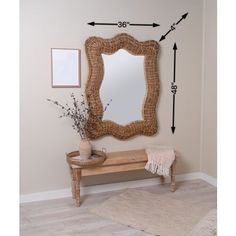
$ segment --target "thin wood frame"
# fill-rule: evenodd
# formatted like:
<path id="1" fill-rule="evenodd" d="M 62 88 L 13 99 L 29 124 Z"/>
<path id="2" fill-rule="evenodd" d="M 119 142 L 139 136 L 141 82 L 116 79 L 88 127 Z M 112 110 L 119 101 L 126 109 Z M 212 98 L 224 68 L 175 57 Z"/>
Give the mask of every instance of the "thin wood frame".
<path id="1" fill-rule="evenodd" d="M 52 88 L 81 88 L 81 50 L 76 48 L 51 48 L 51 84 Z M 53 51 L 54 49 L 63 50 L 74 50 L 78 51 L 78 66 L 77 64 L 78 72 L 78 84 L 76 85 L 54 85 L 53 80 Z"/>
<path id="2" fill-rule="evenodd" d="M 86 40 L 85 45 L 89 68 L 89 74 L 86 86 L 86 98 L 92 115 L 89 116 L 88 127 L 88 135 L 91 139 L 95 139 L 105 135 L 112 135 L 119 139 L 126 139 L 139 134 L 150 136 L 154 135 L 157 131 L 158 126 L 157 124 L 156 105 L 158 100 L 160 88 L 158 71 L 157 60 L 159 49 L 159 43 L 153 40 L 150 40 L 143 42 L 138 41 L 128 34 L 122 33 L 110 39 L 105 39 L 98 37 L 91 37 Z M 120 49 L 124 49 L 134 55 L 144 55 L 144 65 L 146 85 L 146 94 L 143 105 L 142 112 L 143 120 L 136 120 L 131 122 L 126 125 L 121 125 L 109 120 L 102 120 L 103 116 L 103 107 L 99 93 L 100 88 L 104 75 L 104 66 L 102 56 L 102 54 L 112 54 Z"/>

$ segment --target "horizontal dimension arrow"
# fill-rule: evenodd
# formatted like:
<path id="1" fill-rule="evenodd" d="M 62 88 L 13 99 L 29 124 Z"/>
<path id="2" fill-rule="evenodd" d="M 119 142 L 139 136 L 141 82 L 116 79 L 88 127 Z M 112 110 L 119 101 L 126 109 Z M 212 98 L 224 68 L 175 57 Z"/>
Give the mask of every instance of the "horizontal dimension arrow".
<path id="1" fill-rule="evenodd" d="M 182 15 L 181 19 L 177 21 L 177 22 L 172 24 L 171 27 L 171 28 L 166 34 L 162 35 L 159 41 L 161 41 L 165 39 L 168 34 L 172 31 L 176 29 L 175 26 L 179 24 L 183 19 L 187 19 L 186 18 L 188 14 L 189 13 L 184 13 L 186 14 Z"/>
<path id="2" fill-rule="evenodd" d="M 125 28 L 129 25 L 130 26 L 148 26 L 155 27 L 160 26 L 160 25 L 156 23 L 147 24 L 143 24 L 139 23 L 141 24 L 132 23 L 125 21 L 120 21 L 116 23 L 97 23 L 93 21 L 94 22 L 90 22 L 86 24 L 93 26 L 98 25 L 115 25 L 121 28 L 121 27 Z"/>
<path id="3" fill-rule="evenodd" d="M 98 25 L 117 25 L 117 23 L 100 23 L 90 22 L 86 24 L 93 26 Z"/>
<path id="4" fill-rule="evenodd" d="M 133 23 L 135 24 L 131 23 L 128 25 L 133 26 L 149 26 L 156 27 L 161 25 L 155 23 L 149 24 L 137 24 Z"/>

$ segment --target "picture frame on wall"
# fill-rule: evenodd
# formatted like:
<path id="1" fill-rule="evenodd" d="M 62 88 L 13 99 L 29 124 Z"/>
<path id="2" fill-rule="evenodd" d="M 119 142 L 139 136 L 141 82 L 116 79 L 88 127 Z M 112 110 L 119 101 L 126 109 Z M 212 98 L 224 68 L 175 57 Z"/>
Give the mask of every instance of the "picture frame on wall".
<path id="1" fill-rule="evenodd" d="M 80 63 L 81 65 L 81 53 L 80 49 L 68 48 L 51 48 L 51 82 L 52 88 L 71 88 L 75 87 L 80 88 L 81 86 Z"/>

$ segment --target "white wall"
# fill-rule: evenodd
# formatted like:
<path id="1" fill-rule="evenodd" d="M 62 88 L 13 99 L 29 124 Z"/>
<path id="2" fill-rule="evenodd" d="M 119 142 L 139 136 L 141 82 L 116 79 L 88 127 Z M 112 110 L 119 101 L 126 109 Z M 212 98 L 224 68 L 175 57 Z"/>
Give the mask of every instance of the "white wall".
<path id="1" fill-rule="evenodd" d="M 98 36 L 109 38 L 119 33 L 125 32 L 130 34 L 141 41 L 151 39 L 159 41 L 162 34 L 167 32 L 172 23 L 176 22 L 184 13 L 189 12 L 187 19 L 182 22 L 161 43 L 161 49 L 159 65 L 160 69 L 161 91 L 157 112 L 158 114 L 159 130 L 158 134 L 152 137 L 138 136 L 122 142 L 112 137 L 105 137 L 93 142 L 94 148 L 99 149 L 105 147 L 108 151 L 112 151 L 141 148 L 150 143 L 156 143 L 171 145 L 181 153 L 181 159 L 178 164 L 177 173 L 199 172 L 200 168 L 201 106 L 202 47 L 202 14 L 203 6 L 201 0 L 181 0 L 177 1 L 169 0 L 124 0 L 116 1 L 102 0 L 98 1 L 66 0 L 21 0 L 21 60 L 20 105 L 21 109 L 20 120 L 21 134 L 20 141 L 21 148 L 20 152 L 21 158 L 21 194 L 60 189 L 69 187 L 70 181 L 67 165 L 65 161 L 65 153 L 78 149 L 79 138 L 73 131 L 69 120 L 58 119 L 59 112 L 57 108 L 47 102 L 45 98 L 51 98 L 63 102 L 67 102 L 72 91 L 77 93 L 78 89 L 51 89 L 50 66 L 50 47 L 78 48 L 82 50 L 82 62 L 81 69 L 83 87 L 88 75 L 87 61 L 84 49 L 84 42 L 90 36 Z M 152 176 L 142 171 L 83 178 L 83 184 L 85 185 L 146 178 Z M 175 41 L 178 47 L 177 56 L 177 79 L 178 91 L 176 97 L 176 130 L 173 136 L 171 132 L 172 106 L 172 96 L 170 92 L 170 86 L 173 76 L 173 45 Z M 90 21 L 105 22 L 116 22 L 120 20 L 138 23 L 159 23 L 161 27 L 129 27 L 122 29 L 112 26 L 99 26 L 93 27 L 85 24 Z"/>
<path id="2" fill-rule="evenodd" d="M 203 69 L 202 98 L 202 140 L 201 167 L 201 171 L 207 174 L 216 178 L 217 174 L 217 102 L 216 104 L 217 98 L 217 39 L 217 1 L 213 0 L 205 0 L 204 9 L 204 41 L 203 64 L 204 64 Z"/>

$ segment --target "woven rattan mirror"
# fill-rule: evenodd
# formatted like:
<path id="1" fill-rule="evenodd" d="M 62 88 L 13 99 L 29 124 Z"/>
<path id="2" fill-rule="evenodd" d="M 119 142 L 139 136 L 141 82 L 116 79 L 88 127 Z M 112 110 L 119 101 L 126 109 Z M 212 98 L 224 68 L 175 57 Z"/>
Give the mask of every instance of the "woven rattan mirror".
<path id="1" fill-rule="evenodd" d="M 159 78 L 157 64 L 157 58 L 159 47 L 159 45 L 156 41 L 152 40 L 141 42 L 138 41 L 131 36 L 123 33 L 116 36 L 110 39 L 105 39 L 98 37 L 91 37 L 86 40 L 85 45 L 89 68 L 89 75 L 86 87 L 86 93 L 87 101 L 91 111 L 88 124 L 88 135 L 91 139 L 95 139 L 105 135 L 112 135 L 117 138 L 122 139 L 126 139 L 135 135 L 145 135 L 149 136 L 154 135 L 157 131 L 157 127 L 156 106 L 159 94 Z M 145 93 L 142 106 L 140 109 L 142 119 L 135 119 L 126 124 L 119 124 L 112 120 L 107 120 L 103 119 L 103 111 L 105 104 L 102 103 L 101 94 L 101 86 L 104 79 L 104 64 L 103 55 L 114 55 L 119 49 L 126 50 L 130 55 L 143 56 L 144 66 L 144 74 L 143 76 L 146 84 Z"/>

